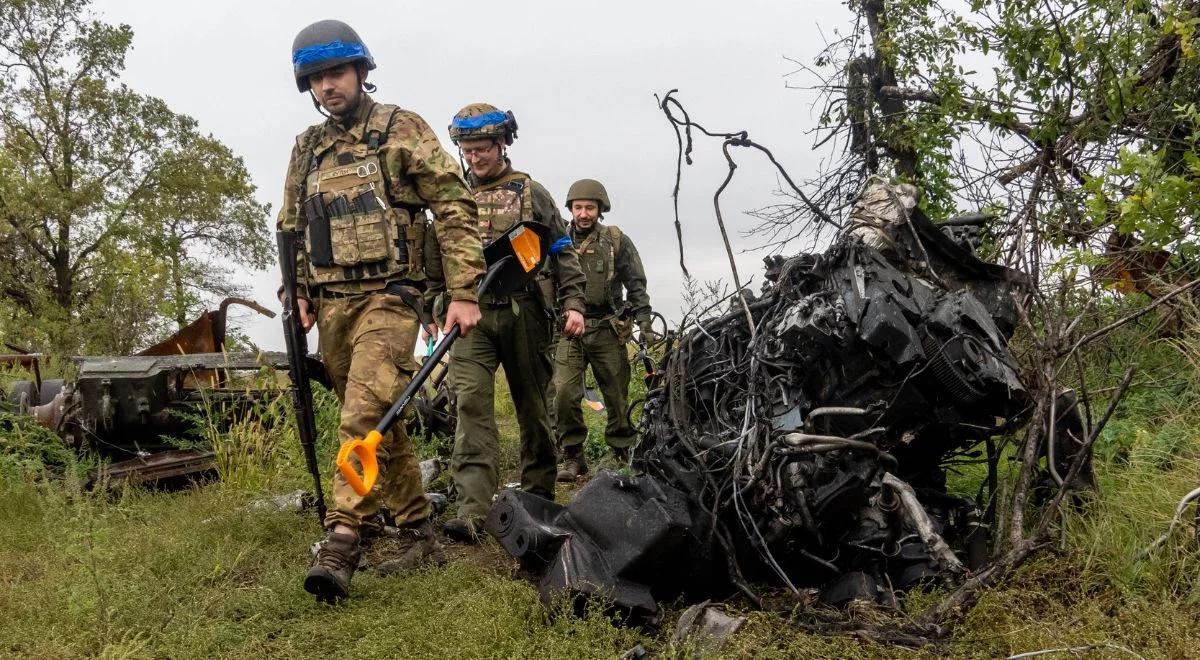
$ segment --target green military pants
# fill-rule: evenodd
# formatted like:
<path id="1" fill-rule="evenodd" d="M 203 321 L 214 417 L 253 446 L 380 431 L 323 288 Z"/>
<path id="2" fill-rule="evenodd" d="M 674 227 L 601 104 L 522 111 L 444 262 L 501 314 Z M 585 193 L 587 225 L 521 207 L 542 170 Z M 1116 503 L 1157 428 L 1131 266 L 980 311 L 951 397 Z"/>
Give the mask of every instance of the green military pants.
<path id="1" fill-rule="evenodd" d="M 318 325 L 322 358 L 342 406 L 338 434 L 340 442 L 363 437 L 374 427 L 407 385 L 416 367 L 413 352 L 418 330 L 418 320 L 414 311 L 395 295 L 373 293 L 321 299 L 318 306 Z M 325 527 L 330 528 L 339 523 L 356 528 L 379 511 L 382 502 L 394 516 L 398 525 L 416 523 L 430 516 L 431 510 L 422 488 L 418 463 L 402 423 L 398 423 L 385 435 L 376 452 L 380 470 L 378 482 L 366 496 L 358 496 L 335 467 L 333 471 L 333 502 L 325 518 Z M 361 471 L 361 467 L 354 458 L 355 467 Z"/>
<path id="2" fill-rule="evenodd" d="M 519 296 L 512 306 L 496 307 L 481 305 L 482 319 L 470 335 L 452 345 L 450 375 L 457 393 L 457 423 L 451 469 L 458 496 L 458 517 L 486 517 L 499 483 L 499 437 L 494 408 L 494 386 L 497 367 L 503 366 L 513 401 L 520 430 L 520 488 L 553 500 L 556 474 L 556 458 L 544 392 L 552 374 L 546 348 L 550 338 L 549 323 L 539 304 L 530 297 Z"/>
<path id="3" fill-rule="evenodd" d="M 579 339 L 562 338 L 557 347 L 555 363 L 556 413 L 557 430 L 560 447 L 565 448 L 584 444 L 588 433 L 581 407 L 585 389 L 585 373 L 590 364 L 601 392 L 607 413 L 605 440 L 612 448 L 629 448 L 636 442 L 636 433 L 627 421 L 627 394 L 631 371 L 625 343 L 609 319 L 588 319 L 585 334 Z"/>

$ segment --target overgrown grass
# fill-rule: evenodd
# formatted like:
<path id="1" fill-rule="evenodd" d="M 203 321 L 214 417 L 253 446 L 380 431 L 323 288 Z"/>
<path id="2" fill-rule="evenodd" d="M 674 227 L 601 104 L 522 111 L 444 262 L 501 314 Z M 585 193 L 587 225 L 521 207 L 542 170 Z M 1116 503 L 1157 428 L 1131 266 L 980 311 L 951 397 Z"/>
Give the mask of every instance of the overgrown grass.
<path id="1" fill-rule="evenodd" d="M 224 481 L 177 494 L 128 489 L 108 497 L 83 491 L 78 461 L 53 446 L 52 437 L 22 422 L 0 417 L 0 610 L 0 654 L 45 657 L 310 657 L 331 655 L 373 657 L 614 657 L 637 643 L 672 658 L 690 650 L 671 647 L 669 631 L 681 608 L 669 606 L 664 626 L 656 630 L 622 628 L 597 610 L 582 616 L 545 612 L 532 585 L 512 575 L 514 566 L 492 551 L 493 561 L 474 562 L 461 558 L 446 566 L 400 577 L 355 576 L 354 598 L 340 607 L 319 606 L 300 586 L 311 543 L 322 534 L 313 516 L 252 506 L 255 499 L 308 485 L 286 398 L 266 401 L 256 417 L 212 438 L 222 444 Z M 1159 363 L 1150 376 L 1177 375 L 1181 388 L 1142 387 L 1124 403 L 1102 439 L 1097 462 L 1101 493 L 1067 516 L 1063 547 L 1048 548 L 1006 583 L 988 593 L 958 625 L 950 642 L 919 650 L 799 633 L 787 613 L 750 611 L 737 599 L 729 605 L 748 614 L 749 622 L 720 655 L 732 657 L 993 657 L 1039 649 L 1098 644 L 1117 645 L 1149 657 L 1194 657 L 1200 645 L 1198 555 L 1187 528 L 1153 556 L 1139 562 L 1133 557 L 1166 527 L 1177 499 L 1200 482 L 1200 378 L 1171 346 L 1137 349 Z M 512 481 L 516 463 L 516 427 L 503 385 L 497 391 L 502 437 L 504 481 Z M 330 393 L 318 392 L 321 464 L 328 467 L 334 449 L 337 405 Z M 587 411 L 591 451 L 602 451 L 604 415 Z M 904 607 L 914 613 L 939 593 L 912 594 Z M 1118 352 L 1107 365 L 1087 365 L 1116 372 L 1124 357 Z M 767 602 L 782 612 L 793 606 L 778 595 Z M 1095 657 L 1121 656 L 1110 648 Z"/>

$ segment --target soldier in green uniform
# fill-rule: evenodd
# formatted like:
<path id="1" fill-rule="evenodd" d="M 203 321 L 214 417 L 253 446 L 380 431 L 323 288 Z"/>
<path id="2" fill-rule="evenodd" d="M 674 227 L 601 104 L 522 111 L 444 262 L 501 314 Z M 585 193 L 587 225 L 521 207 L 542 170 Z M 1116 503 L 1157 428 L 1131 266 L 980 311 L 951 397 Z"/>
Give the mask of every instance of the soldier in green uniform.
<path id="1" fill-rule="evenodd" d="M 320 353 L 341 403 L 340 440 L 366 436 L 404 388 L 416 367 L 412 354 L 419 326 L 417 310 L 425 283 L 425 265 L 437 262 L 451 302 L 445 315 L 446 327 L 457 323 L 468 338 L 480 317 L 474 286 L 484 267 L 476 207 L 458 166 L 423 119 L 411 111 L 374 101 L 366 92 L 375 90 L 365 79 L 376 63 L 356 32 L 343 22 L 324 20 L 303 28 L 294 41 L 292 55 L 296 84 L 328 118 L 299 135 L 291 155 L 278 224 L 281 229 L 305 232 L 304 246 L 298 250 L 298 308 L 306 330 L 315 322 L 320 332 Z M 381 472 L 377 487 L 359 497 L 335 468 L 333 472 L 333 502 L 324 522 L 328 535 L 305 579 L 305 589 L 326 602 L 345 598 L 361 553 L 360 534 L 374 521 L 382 503 L 393 515 L 402 535 L 394 558 L 380 565 L 381 573 L 401 570 L 441 558 L 441 548 L 432 531 L 430 505 L 421 488 L 418 464 L 402 424 L 396 424 L 377 449 Z M 423 255 L 427 231 L 437 236 L 441 253 Z M 427 221 L 426 208 L 434 214 L 432 225 Z"/>
<path id="2" fill-rule="evenodd" d="M 468 166 L 468 178 L 479 212 L 479 230 L 486 244 L 518 222 L 533 221 L 549 226 L 554 244 L 548 264 L 529 289 L 505 296 L 482 295 L 480 302 L 483 318 L 473 334 L 452 346 L 450 371 L 457 394 L 457 423 L 451 469 L 458 497 L 457 516 L 444 524 L 446 535 L 465 542 L 476 542 L 499 483 L 499 436 L 494 413 L 494 381 L 498 365 L 504 368 L 520 428 L 521 488 L 550 499 L 554 498 L 556 457 L 545 393 L 554 374 L 548 353 L 554 327 L 562 319 L 562 335 L 575 338 L 583 333 L 583 275 L 567 235 L 567 228 L 547 190 L 526 174 L 513 169 L 505 151 L 517 135 L 515 117 L 486 103 L 467 105 L 455 115 L 448 130 Z"/>
<path id="3" fill-rule="evenodd" d="M 600 223 L 600 218 L 611 209 L 607 192 L 601 182 L 583 178 L 570 187 L 566 204 L 572 215 L 571 233 L 585 276 L 586 330 L 581 338 L 562 338 L 558 344 L 555 361 L 556 415 L 558 437 L 565 461 L 556 478 L 560 481 L 573 481 L 588 470 L 583 450 L 588 431 L 581 410 L 586 370 L 590 364 L 602 394 L 607 414 L 605 440 L 619 460 L 627 462 L 629 449 L 635 443 L 636 435 L 626 416 L 630 367 L 626 344 L 631 337 L 630 317 L 637 321 L 644 340 L 653 341 L 650 303 L 643 266 L 631 240 L 615 226 Z"/>

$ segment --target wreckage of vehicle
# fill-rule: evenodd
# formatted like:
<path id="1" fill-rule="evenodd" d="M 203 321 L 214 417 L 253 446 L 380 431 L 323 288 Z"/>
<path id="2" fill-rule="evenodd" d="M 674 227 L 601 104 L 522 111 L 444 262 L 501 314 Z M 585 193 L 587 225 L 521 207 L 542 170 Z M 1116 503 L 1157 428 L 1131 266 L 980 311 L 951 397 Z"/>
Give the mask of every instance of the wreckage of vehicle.
<path id="1" fill-rule="evenodd" d="M 269 317 L 275 314 L 251 301 L 231 298 L 166 339 L 132 356 L 83 356 L 74 358 L 78 373 L 71 379 L 41 379 L 37 355 L 0 356 L 0 361 L 22 367 L 35 378 L 12 383 L 3 406 L 9 410 L 34 417 L 43 426 L 55 431 L 71 449 L 95 454 L 107 463 L 90 474 L 90 481 L 111 486 L 116 484 L 171 485 L 216 475 L 215 452 L 205 447 L 180 448 L 180 440 L 195 440 L 194 418 L 199 414 L 218 414 L 213 423 L 226 426 L 278 392 L 231 383 L 230 374 L 268 369 L 287 370 L 287 355 L 276 352 L 224 352 L 228 306 L 239 303 Z M 316 359 L 310 358 L 313 372 L 320 381 L 324 373 Z"/>
<path id="2" fill-rule="evenodd" d="M 220 431 L 279 394 L 280 388 L 271 384 L 257 389 L 230 375 L 267 369 L 285 372 L 290 368 L 285 352 L 224 352 L 229 306 L 240 305 L 272 318 L 276 315 L 253 301 L 231 297 L 159 343 L 130 356 L 82 356 L 73 358 L 78 372 L 72 379 L 41 379 L 39 354 L 0 355 L 0 365 L 14 366 L 32 375 L 32 379 L 15 381 L 0 397 L 0 410 L 29 415 L 59 435 L 68 447 L 97 456 L 106 463 L 91 473 L 88 481 L 110 487 L 122 484 L 168 487 L 216 477 L 216 454 L 207 446 L 180 448 L 180 440 L 200 445 L 194 426 L 196 415 L 211 416 Z M 453 435 L 453 394 L 443 367 L 419 394 L 406 424 L 409 434 L 428 437 Z M 309 378 L 330 390 L 332 385 L 318 356 L 310 355 L 307 360 Z"/>
<path id="3" fill-rule="evenodd" d="M 669 345 L 657 383 L 648 391 L 632 476 L 603 472 L 590 481 L 564 506 L 513 488 L 500 492 L 485 527 L 536 579 L 546 602 L 562 595 L 599 597 L 635 619 L 654 618 L 660 602 L 681 596 L 694 601 L 741 591 L 756 601 L 753 582 L 818 589 L 822 601 L 836 606 L 857 599 L 890 604 L 896 594 L 933 579 L 952 579 L 986 560 L 988 539 L 978 504 L 947 493 L 944 463 L 1026 418 L 1029 398 L 1007 344 L 1017 319 L 1014 297 L 1027 284 L 1024 274 L 980 260 L 970 247 L 983 218 L 964 217 L 936 226 L 915 206 L 915 190 L 876 184 L 856 204 L 849 223 L 825 253 L 767 258 L 767 283 L 760 298 L 734 301 L 727 314 L 698 324 Z"/>

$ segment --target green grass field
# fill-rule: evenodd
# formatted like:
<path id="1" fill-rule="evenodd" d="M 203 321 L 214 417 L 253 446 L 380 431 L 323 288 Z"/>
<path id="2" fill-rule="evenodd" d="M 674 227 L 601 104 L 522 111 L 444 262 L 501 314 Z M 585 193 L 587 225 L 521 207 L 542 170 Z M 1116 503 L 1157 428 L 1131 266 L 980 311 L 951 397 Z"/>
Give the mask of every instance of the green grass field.
<path id="1" fill-rule="evenodd" d="M 670 658 L 689 654 L 668 641 L 682 605 L 671 604 L 659 629 L 633 629 L 617 625 L 598 610 L 582 617 L 543 608 L 532 585 L 513 575 L 516 567 L 491 540 L 478 551 L 450 545 L 452 562 L 443 567 L 385 579 L 363 572 L 355 577 L 353 599 L 340 606 L 318 605 L 300 586 L 311 544 L 322 535 L 312 515 L 254 507 L 253 501 L 306 486 L 300 453 L 286 425 L 269 423 L 285 414 L 286 404 L 265 406 L 259 419 L 216 437 L 225 480 L 176 494 L 127 489 L 109 497 L 84 491 L 78 477 L 87 468 L 56 447 L 56 438 L 9 416 L 0 421 L 0 655 L 45 657 L 387 657 L 440 658 L 615 657 L 637 644 Z M 1047 549 L 1009 581 L 989 593 L 957 626 L 949 642 L 917 650 L 801 633 L 790 621 L 803 606 L 777 594 L 768 599 L 771 611 L 755 612 L 735 598 L 728 608 L 749 614 L 749 623 L 720 654 L 729 657 L 996 657 L 1042 649 L 1099 645 L 1087 657 L 1131 657 L 1124 648 L 1145 657 L 1196 657 L 1200 652 L 1200 560 L 1188 526 L 1150 560 L 1135 563 L 1133 554 L 1164 530 L 1178 498 L 1200 482 L 1200 388 L 1186 382 L 1178 387 L 1141 390 L 1124 403 L 1097 452 L 1102 494 L 1067 519 L 1061 545 Z M 510 404 L 500 403 L 506 470 L 515 467 L 515 431 Z M 330 457 L 336 406 L 326 395 L 321 398 L 322 453 Z M 588 412 L 593 452 L 600 453 L 601 416 Z M 904 607 L 915 612 L 939 594 L 911 594 Z"/>

